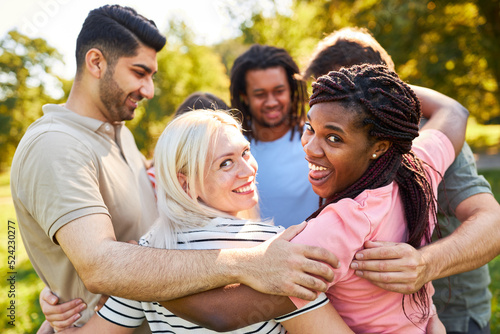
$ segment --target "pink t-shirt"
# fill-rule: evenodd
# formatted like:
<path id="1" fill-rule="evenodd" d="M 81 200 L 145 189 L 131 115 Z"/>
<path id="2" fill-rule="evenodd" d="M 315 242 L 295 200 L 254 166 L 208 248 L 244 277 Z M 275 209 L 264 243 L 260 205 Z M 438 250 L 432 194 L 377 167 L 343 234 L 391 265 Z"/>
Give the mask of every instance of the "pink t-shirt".
<path id="1" fill-rule="evenodd" d="M 367 332 L 388 333 L 420 333 L 424 332 L 428 321 L 419 322 L 422 313 L 413 307 L 410 296 L 405 297 L 405 314 L 417 324 L 415 325 L 405 316 L 402 306 L 402 294 L 390 292 L 377 287 L 367 280 L 357 277 L 349 267 L 355 253 L 362 248 L 365 241 L 374 240 L 404 242 L 408 239 L 403 206 L 400 198 L 398 185 L 394 182 L 384 187 L 364 191 L 354 199 L 343 199 L 326 207 L 315 219 L 310 220 L 306 228 L 291 241 L 295 243 L 314 245 L 328 249 L 338 257 L 341 263 L 341 268 L 335 270 L 335 277 L 327 293 L 331 303 L 354 332 L 359 333 Z M 448 138 L 442 133 L 436 130 L 425 130 L 414 140 L 413 150 L 418 157 L 443 174 L 455 158 L 454 149 Z M 441 178 L 437 172 L 425 165 L 435 195 Z M 429 282 L 427 286 L 429 297 L 429 305 L 432 305 L 432 297 L 434 290 Z M 292 300 L 298 308 L 308 302 L 294 297 Z"/>

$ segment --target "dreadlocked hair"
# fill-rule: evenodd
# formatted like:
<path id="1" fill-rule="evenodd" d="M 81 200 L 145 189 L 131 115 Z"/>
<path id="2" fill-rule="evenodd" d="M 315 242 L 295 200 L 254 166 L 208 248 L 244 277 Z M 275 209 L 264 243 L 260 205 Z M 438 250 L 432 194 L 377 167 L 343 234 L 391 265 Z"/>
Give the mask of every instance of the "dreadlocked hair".
<path id="1" fill-rule="evenodd" d="M 314 218 L 328 205 L 344 198 L 354 198 L 366 189 L 375 189 L 389 184 L 394 181 L 399 185 L 408 231 L 407 243 L 418 249 L 424 239 L 428 244 L 431 240 L 430 215 L 436 216 L 436 199 L 431 186 L 426 176 L 422 161 L 411 151 L 413 139 L 418 136 L 418 127 L 421 113 L 419 100 L 409 86 L 399 79 L 398 75 L 382 65 L 365 65 L 340 69 L 338 72 L 331 72 L 319 78 L 312 84 L 313 90 L 309 103 L 311 107 L 317 103 L 332 102 L 339 102 L 348 110 L 359 113 L 362 125 L 367 128 L 370 141 L 387 140 L 393 144 L 382 156 L 372 162 L 362 176 L 353 184 L 346 189 L 324 200 L 319 200 L 323 205 L 306 220 Z M 422 320 L 428 317 L 429 308 L 425 284 L 421 290 L 412 295 L 412 299 L 423 314 Z"/>
<path id="2" fill-rule="evenodd" d="M 231 106 L 235 115 L 240 120 L 245 135 L 250 139 L 258 140 L 252 130 L 252 115 L 248 106 L 242 99 L 242 95 L 246 95 L 246 73 L 251 70 L 264 70 L 276 67 L 281 67 L 285 70 L 290 90 L 291 109 L 288 118 L 291 129 L 291 136 L 290 140 L 292 140 L 295 134 L 302 135 L 306 115 L 305 108 L 307 100 L 307 94 L 306 83 L 300 76 L 300 71 L 298 66 L 288 52 L 284 49 L 266 45 L 254 44 L 245 52 L 236 59 L 231 70 L 230 77 L 230 84 Z"/>

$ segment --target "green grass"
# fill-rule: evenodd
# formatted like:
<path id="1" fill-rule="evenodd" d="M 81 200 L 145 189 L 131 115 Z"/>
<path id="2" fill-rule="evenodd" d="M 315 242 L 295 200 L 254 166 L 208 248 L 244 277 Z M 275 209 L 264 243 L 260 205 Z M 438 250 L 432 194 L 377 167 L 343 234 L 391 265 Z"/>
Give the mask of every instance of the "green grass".
<path id="1" fill-rule="evenodd" d="M 489 265 L 491 279 L 490 290 L 493 294 L 492 305 L 491 329 L 491 333 L 500 333 L 500 256 L 498 256 L 490 262 Z M 486 171 L 479 171 L 490 183 L 492 187 L 493 193 L 497 201 L 500 202 L 500 170 L 490 170 Z"/>
<path id="2" fill-rule="evenodd" d="M 485 125 L 477 124 L 474 119 L 469 119 L 467 127 L 466 135 L 466 139 L 468 143 L 471 147 L 475 153 L 485 153 L 496 154 L 500 153 L 500 125 Z"/>
<path id="3" fill-rule="evenodd" d="M 4 334 L 23 333 L 35 333 L 43 321 L 44 317 L 40 310 L 38 299 L 39 291 L 43 288 L 43 284 L 33 269 L 27 255 L 22 242 L 17 224 L 14 207 L 10 196 L 9 173 L 0 173 L 0 229 L 1 241 L 0 250 L 2 254 L 2 262 L 0 262 L 0 271 L 2 275 L 0 286 L 0 308 L 2 311 L 2 316 L 0 319 L 0 328 Z M 10 305 L 11 301 L 15 301 L 15 327 L 9 324 L 10 319 L 5 316 L 11 313 L 9 311 L 5 312 Z M 15 281 L 13 292 L 15 293 L 15 298 L 9 298 L 9 294 L 11 290 L 11 286 L 7 279 L 12 275 L 14 275 Z M 9 268 L 7 261 L 12 258 L 7 257 L 12 255 L 15 256 L 15 261 L 14 268 Z M 15 246 L 15 252 L 10 255 L 9 251 L 8 245 Z M 8 233 L 8 231 L 15 232 L 15 236 Z M 7 274 L 14 271 L 15 274 Z"/>
<path id="4" fill-rule="evenodd" d="M 39 306 L 38 295 L 42 288 L 43 284 L 32 268 L 21 240 L 15 217 L 15 211 L 10 196 L 9 173 L 0 173 L 0 230 L 1 240 L 0 251 L 5 254 L 4 259 L 0 264 L 0 272 L 5 275 L 0 281 L 0 307 L 2 314 L 0 321 L 0 328 L 4 334 L 25 333 L 36 333 L 44 318 Z M 16 321 L 14 327 L 8 324 L 9 318 L 3 316 L 11 300 L 8 296 L 10 285 L 7 281 L 7 273 L 11 271 L 7 266 L 8 246 L 8 220 L 16 222 L 16 250 L 15 257 L 16 261 L 15 268 L 16 275 L 15 288 Z M 489 263 L 492 281 L 490 289 L 493 294 L 491 328 L 492 333 L 500 333 L 500 256 Z M 496 198 L 500 203 L 500 171 L 481 171 L 491 184 Z"/>
<path id="5" fill-rule="evenodd" d="M 483 175 L 488 181 L 490 184 L 492 188 L 493 193 L 497 201 L 500 203 L 500 169 L 498 170 L 487 170 L 481 171 L 480 169 L 479 173 Z"/>
<path id="6" fill-rule="evenodd" d="M 500 272 L 500 256 L 498 256 L 489 263 L 490 274 L 492 283 L 490 285 L 490 290 L 493 294 L 492 303 L 492 315 L 490 325 L 491 329 L 491 333 L 500 333 Z"/>

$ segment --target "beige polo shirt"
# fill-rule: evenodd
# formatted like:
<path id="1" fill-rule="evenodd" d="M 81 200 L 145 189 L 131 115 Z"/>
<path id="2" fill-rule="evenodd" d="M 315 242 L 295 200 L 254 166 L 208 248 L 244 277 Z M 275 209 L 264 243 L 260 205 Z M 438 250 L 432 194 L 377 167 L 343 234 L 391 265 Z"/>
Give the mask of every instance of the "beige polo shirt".
<path id="1" fill-rule="evenodd" d="M 30 126 L 21 141 L 14 156 L 11 171 L 11 189 L 21 235 L 32 265 L 45 284 L 60 297 L 61 301 L 67 301 L 80 296 L 89 306 L 78 323 L 85 323 L 93 313 L 93 309 L 100 296 L 88 292 L 69 260 L 54 239 L 57 230 L 75 219 L 94 214 L 107 214 L 111 218 L 118 241 L 138 240 L 149 228 L 158 216 L 153 189 L 148 179 L 142 154 L 138 150 L 133 136 L 123 123 L 115 124 L 106 123 L 95 119 L 81 116 L 59 105 L 45 105 L 43 109 L 44 115 Z"/>

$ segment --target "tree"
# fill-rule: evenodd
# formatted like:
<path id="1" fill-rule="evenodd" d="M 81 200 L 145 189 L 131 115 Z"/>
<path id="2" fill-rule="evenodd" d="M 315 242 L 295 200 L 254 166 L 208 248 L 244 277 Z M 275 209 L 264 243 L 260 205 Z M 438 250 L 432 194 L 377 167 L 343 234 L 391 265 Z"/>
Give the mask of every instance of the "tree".
<path id="1" fill-rule="evenodd" d="M 500 0 L 477 0 L 476 4 L 480 14 L 484 19 L 478 27 L 479 35 L 479 43 L 483 49 L 483 53 L 488 64 L 488 68 L 491 70 L 496 82 L 496 85 L 492 85 L 491 93 L 496 95 L 496 101 L 500 101 L 500 62 L 498 58 L 500 54 Z M 489 120 L 497 124 L 500 124 L 500 112 L 498 112 L 493 114 Z M 495 99 L 493 96 L 491 100 Z"/>
<path id="2" fill-rule="evenodd" d="M 31 39 L 13 29 L 4 38 L 0 39 L 0 149 L 2 153 L 0 157 L 0 170 L 6 168 L 9 164 L 16 148 L 27 127 L 42 114 L 42 105 L 46 103 L 58 103 L 64 94 L 63 87 L 64 81 L 52 73 L 52 68 L 58 62 L 62 62 L 62 56 L 42 38 Z"/>
<path id="3" fill-rule="evenodd" d="M 362 13 L 361 17 L 366 16 L 377 22 L 374 35 L 388 49 L 395 62 L 397 70 L 403 79 L 415 84 L 433 88 L 456 99 L 469 109 L 471 113 L 481 124 L 500 116 L 500 96 L 498 88 L 499 82 L 495 74 L 495 66 L 498 66 L 498 57 L 493 48 L 483 47 L 489 43 L 497 43 L 491 37 L 482 33 L 481 28 L 487 21 L 478 8 L 478 1 L 445 1 L 438 0 L 425 2 L 408 2 L 398 8 L 397 1 L 387 1 L 392 9 L 385 21 L 377 20 L 388 7 L 379 4 Z"/>

